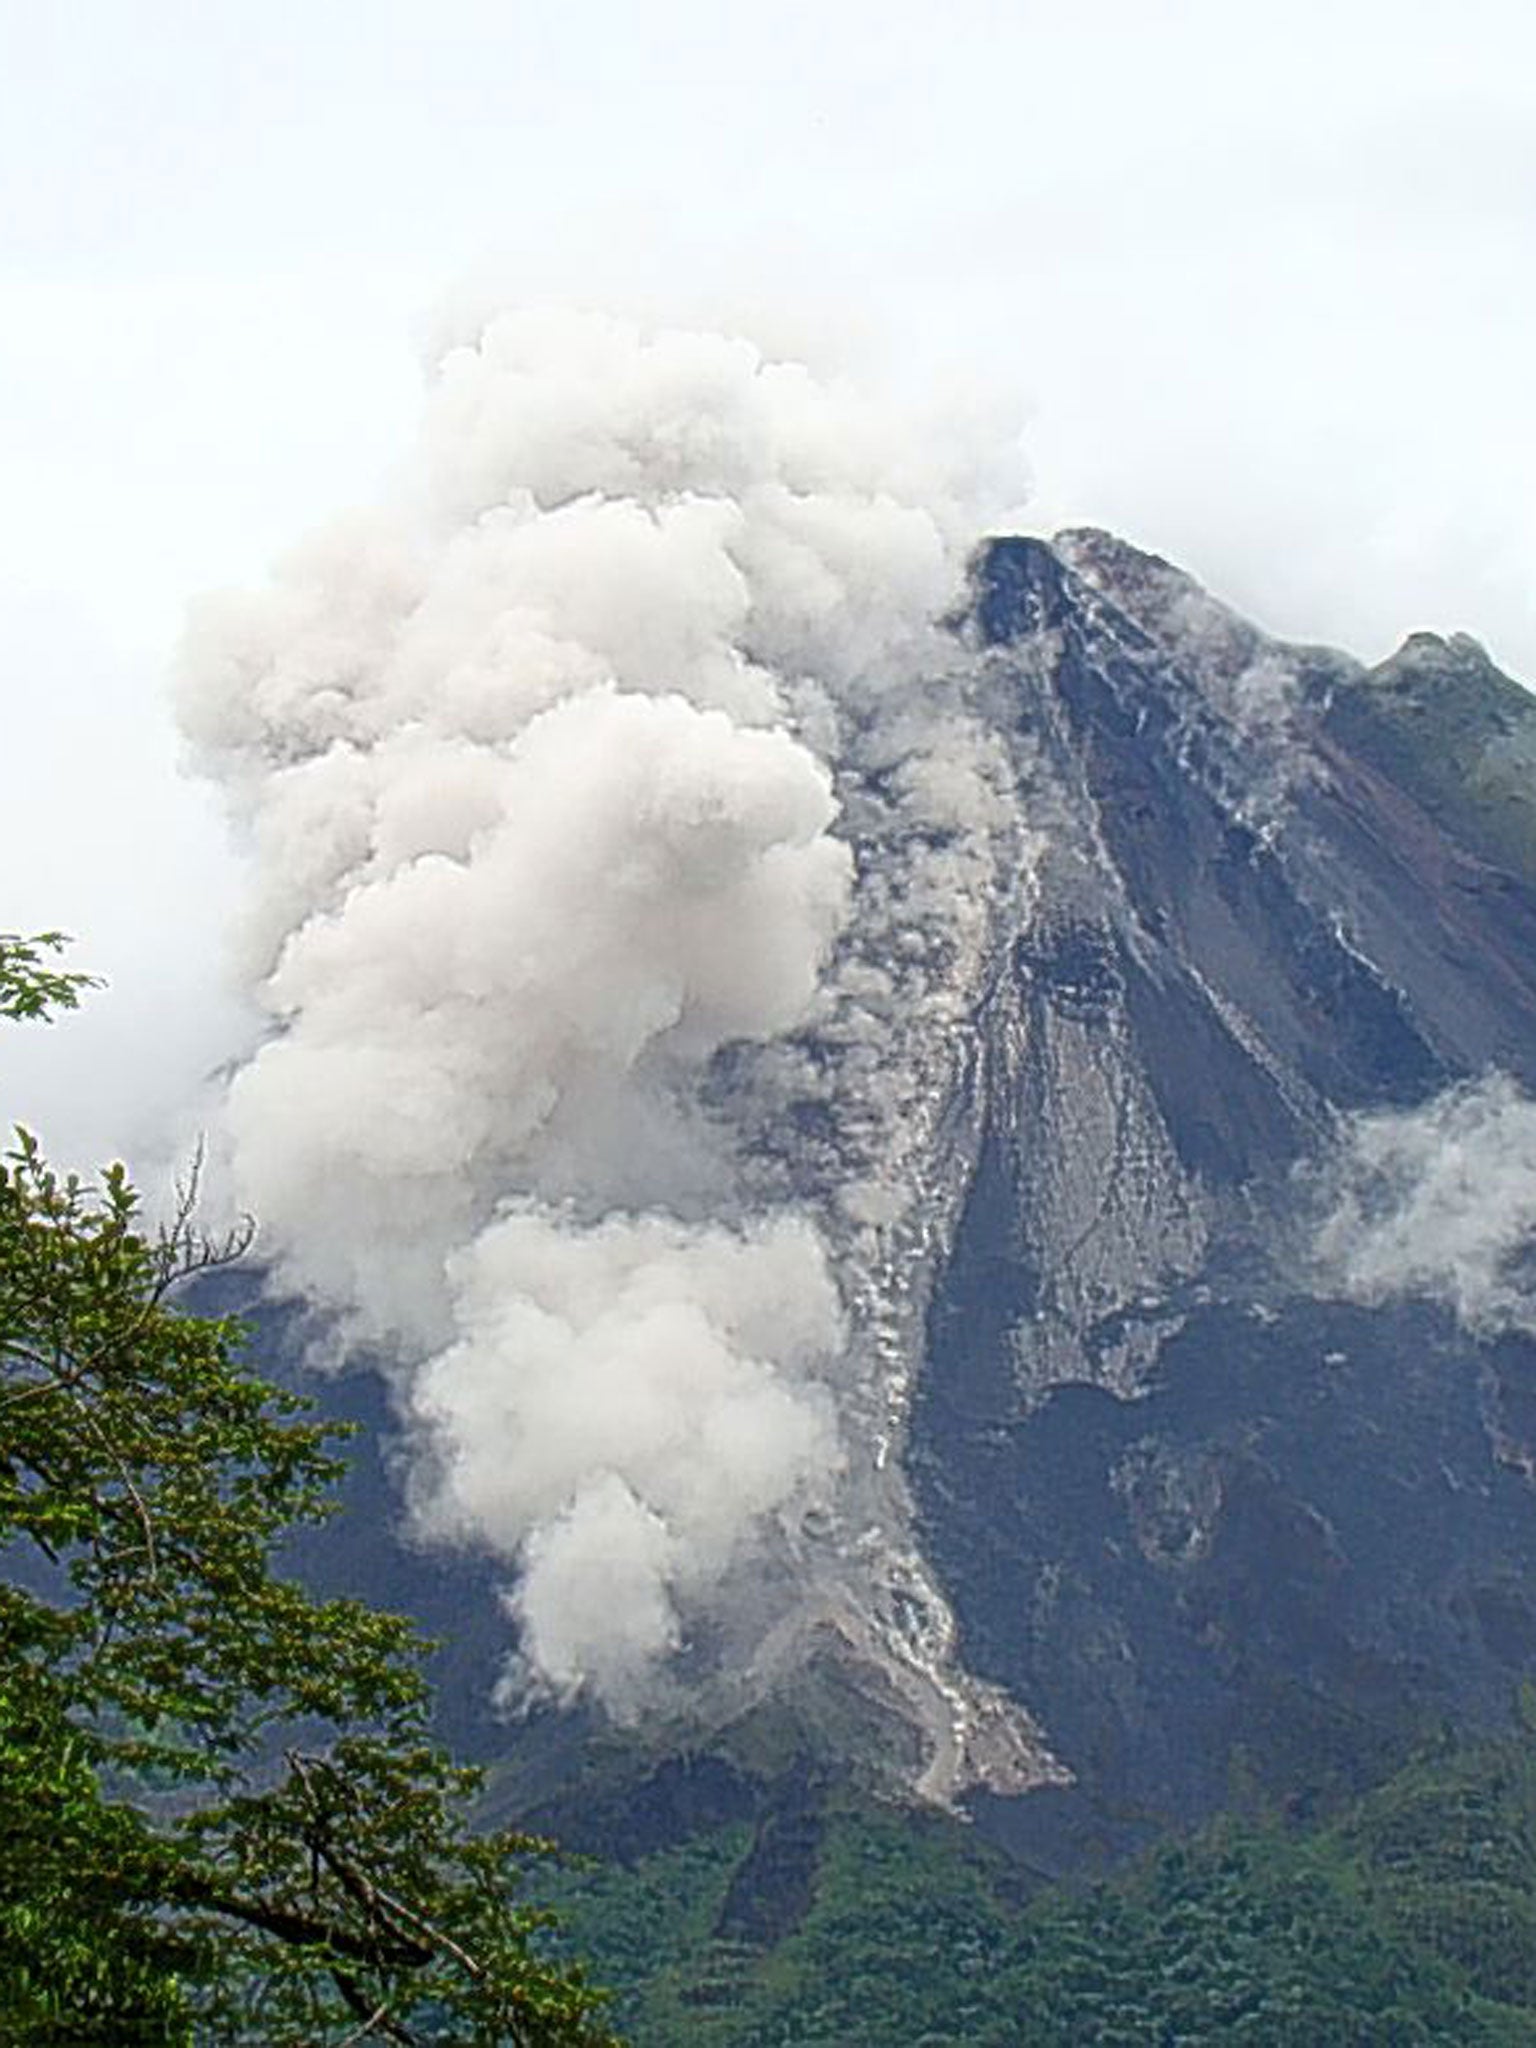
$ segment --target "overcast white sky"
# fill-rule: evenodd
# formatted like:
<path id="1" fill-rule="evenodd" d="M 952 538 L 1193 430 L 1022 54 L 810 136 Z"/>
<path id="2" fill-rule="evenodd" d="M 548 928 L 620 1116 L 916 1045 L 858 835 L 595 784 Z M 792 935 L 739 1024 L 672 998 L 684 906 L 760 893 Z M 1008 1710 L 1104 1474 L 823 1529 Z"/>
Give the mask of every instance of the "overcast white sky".
<path id="1" fill-rule="evenodd" d="M 323 515 L 370 492 L 412 430 L 422 334 L 445 293 L 464 288 L 698 313 L 746 307 L 770 341 L 826 330 L 915 385 L 1014 397 L 1026 409 L 1039 525 L 1091 518 L 1180 559 L 1270 627 L 1380 656 L 1416 625 L 1473 630 L 1512 671 L 1536 681 L 1536 11 L 1513 0 L 1041 5 L 1034 0 L 783 0 L 775 7 L 607 0 L 352 0 L 0 0 L 0 629 L 5 681 L 0 928 L 65 923 L 116 986 L 84 1021 L 4 1047 L 0 1115 L 27 1114 L 63 1152 L 144 1146 L 233 1028 L 210 991 L 233 875 L 205 800 L 176 780 L 160 685 L 188 596 L 248 579 Z"/>

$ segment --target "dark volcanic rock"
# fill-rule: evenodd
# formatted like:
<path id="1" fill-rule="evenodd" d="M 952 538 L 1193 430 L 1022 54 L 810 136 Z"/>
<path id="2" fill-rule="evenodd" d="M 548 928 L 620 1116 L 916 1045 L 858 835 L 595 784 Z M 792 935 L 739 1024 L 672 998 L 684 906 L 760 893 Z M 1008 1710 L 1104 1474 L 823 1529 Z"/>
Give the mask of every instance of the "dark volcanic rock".
<path id="1" fill-rule="evenodd" d="M 1536 741 L 1531 704 L 1468 642 L 1418 638 L 1396 664 L 1368 675 L 1341 657 L 1271 645 L 1165 563 L 1093 534 L 992 544 L 978 564 L 973 624 L 1055 822 L 1036 914 L 1015 939 L 979 1026 L 975 1169 L 934 1299 L 910 1457 L 925 1543 L 955 1604 L 968 1664 L 1027 1702 L 1077 1779 L 1076 1789 L 980 1803 L 989 1827 L 1043 1864 L 1079 1862 L 1221 1805 L 1237 1788 L 1306 1800 L 1361 1782 L 1436 1722 L 1499 1723 L 1536 1658 L 1536 1347 L 1522 1335 L 1479 1340 L 1429 1303 L 1369 1309 L 1329 1298 L 1304 1256 L 1316 1188 L 1296 1168 L 1327 1156 L 1345 1112 L 1409 1107 L 1494 1064 L 1536 1085 L 1536 903 L 1517 778 Z"/>

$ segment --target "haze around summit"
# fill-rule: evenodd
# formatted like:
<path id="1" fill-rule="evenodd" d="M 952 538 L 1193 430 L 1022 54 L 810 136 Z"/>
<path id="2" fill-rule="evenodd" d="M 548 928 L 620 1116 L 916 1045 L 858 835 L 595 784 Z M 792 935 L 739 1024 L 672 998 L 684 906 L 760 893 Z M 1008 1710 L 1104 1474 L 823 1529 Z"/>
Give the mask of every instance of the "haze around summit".
<path id="1" fill-rule="evenodd" d="M 1037 527 L 1095 521 L 1175 558 L 1267 628 L 1380 658 L 1414 627 L 1472 631 L 1516 676 L 1535 678 L 1536 407 L 1527 366 L 1536 316 L 1536 27 L 1516 4 L 1249 7 L 788 5 L 763 13 L 693 5 L 433 6 L 117 5 L 10 11 L 0 144 L 0 599 L 7 677 L 6 926 L 65 925 L 115 986 L 79 1019 L 8 1049 L 6 1101 L 66 1156 L 153 1152 L 245 1027 L 217 975 L 237 874 L 209 794 L 179 779 L 164 684 L 188 599 L 208 588 L 259 583 L 272 559 L 341 507 L 372 500 L 411 436 L 431 341 L 475 306 L 552 299 L 734 328 L 934 405 L 1023 420 Z"/>

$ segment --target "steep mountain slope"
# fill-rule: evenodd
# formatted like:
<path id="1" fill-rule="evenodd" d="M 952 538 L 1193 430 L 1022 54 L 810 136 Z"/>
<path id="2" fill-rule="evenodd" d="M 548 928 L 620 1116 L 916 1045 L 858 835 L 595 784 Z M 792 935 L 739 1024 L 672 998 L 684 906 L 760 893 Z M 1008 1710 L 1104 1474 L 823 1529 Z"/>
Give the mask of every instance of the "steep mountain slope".
<path id="1" fill-rule="evenodd" d="M 1355 1116 L 1417 1106 L 1493 1066 L 1529 1084 L 1536 1064 L 1536 909 L 1519 773 L 1536 728 L 1526 699 L 1468 642 L 1419 637 L 1381 670 L 1265 641 L 1166 565 L 1098 533 L 993 543 L 978 565 L 973 628 L 1027 796 L 1051 820 L 1034 910 L 998 933 L 993 983 L 976 1018 L 968 1104 L 976 1166 L 933 1299 L 910 1453 L 924 1543 L 955 1606 L 965 1660 L 1031 1706 L 1076 1787 L 983 1806 L 1001 1834 L 1047 1859 L 1210 1809 L 1243 1771 L 1281 1790 L 1371 1770 L 1393 1741 L 1438 1715 L 1496 1722 L 1536 1655 L 1536 1506 L 1530 1484 L 1536 1351 L 1516 1315 L 1472 1331 L 1407 1279 L 1366 1303 L 1347 1256 L 1324 1270 L 1313 1252 Z"/>

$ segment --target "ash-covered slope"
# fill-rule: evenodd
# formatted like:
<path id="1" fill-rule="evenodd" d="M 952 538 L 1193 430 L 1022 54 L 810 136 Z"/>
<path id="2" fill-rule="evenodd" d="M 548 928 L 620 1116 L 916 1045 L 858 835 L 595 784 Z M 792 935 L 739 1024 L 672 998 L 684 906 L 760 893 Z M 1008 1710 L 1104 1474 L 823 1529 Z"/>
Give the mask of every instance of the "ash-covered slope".
<path id="1" fill-rule="evenodd" d="M 1535 1163 L 1521 1086 L 1536 1082 L 1536 872 L 1523 779 L 1536 731 L 1528 700 L 1469 641 L 1417 636 L 1382 669 L 1267 641 L 1170 567 L 1098 532 L 992 542 L 978 561 L 970 621 L 988 705 L 1046 845 L 1019 905 L 1001 912 L 986 995 L 970 1022 L 955 1141 L 974 1162 L 933 1292 L 907 1455 L 923 1548 L 954 1607 L 964 1663 L 1026 1704 L 1077 1786 L 989 1806 L 997 1828 L 1044 1857 L 1056 1822 L 1108 1838 L 1217 1805 L 1243 1775 L 1286 1790 L 1356 1770 L 1437 1717 L 1497 1721 L 1536 1660 L 1536 1369 L 1521 1263 Z"/>
<path id="2" fill-rule="evenodd" d="M 327 1581 L 410 1602 L 452 1643 L 443 1669 L 454 1736 L 483 1755 L 512 1751 L 497 1797 L 568 1835 L 660 1839 L 708 1811 L 751 1811 L 775 1772 L 847 1768 L 975 1811 L 1034 1862 L 1072 1861 L 1221 1804 L 1235 1782 L 1300 1793 L 1373 1771 L 1438 1719 L 1498 1723 L 1536 1658 L 1536 1292 L 1524 1253 L 1536 1230 L 1536 881 L 1536 712 L 1471 641 L 1419 635 L 1381 668 L 1269 640 L 1168 565 L 1096 531 L 989 543 L 932 669 L 861 686 L 826 723 L 827 780 L 852 879 L 850 912 L 806 1021 L 786 1032 L 727 1037 L 700 1059 L 688 1115 L 732 1163 L 711 1244 L 766 1214 L 813 1226 L 842 1303 L 847 1339 L 826 1373 L 841 1432 L 836 1485 L 790 1496 L 691 1608 L 661 1703 L 615 1739 L 584 1704 L 516 1734 L 493 1722 L 488 1696 L 506 1654 L 505 1559 L 409 1559 L 394 1545 L 389 1487 L 360 1481 L 360 1513 L 315 1562 Z M 539 1466 L 536 1420 L 513 1406 L 505 1441 Z M 487 1501 L 504 1499 L 506 1458 L 493 1431 L 483 1442 Z M 413 1394 L 397 1373 L 392 1396 L 409 1448 Z M 526 1346 L 509 1336 L 497 1369 L 520 1372 Z M 377 1430 L 385 1402 L 352 1382 Z"/>

